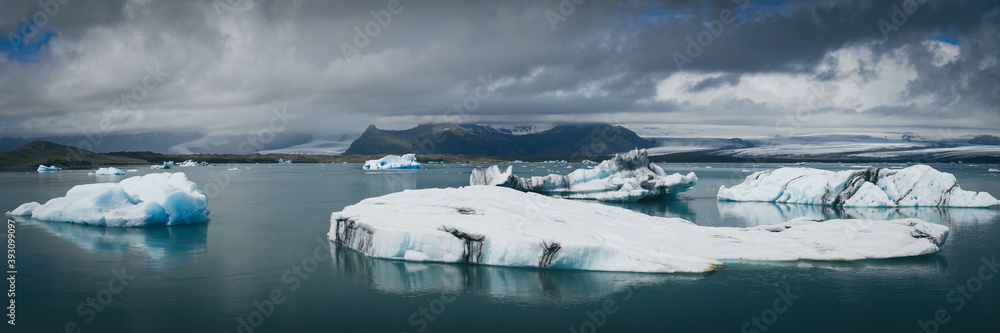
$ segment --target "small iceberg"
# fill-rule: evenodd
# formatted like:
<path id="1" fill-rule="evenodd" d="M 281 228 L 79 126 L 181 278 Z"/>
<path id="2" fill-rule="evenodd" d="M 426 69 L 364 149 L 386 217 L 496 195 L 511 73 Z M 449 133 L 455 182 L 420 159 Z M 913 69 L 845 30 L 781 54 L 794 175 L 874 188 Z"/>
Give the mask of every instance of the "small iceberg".
<path id="1" fill-rule="evenodd" d="M 587 159 L 586 159 L 581 162 L 581 163 L 587 165 L 597 165 L 598 163 L 594 161 Z"/>
<path id="2" fill-rule="evenodd" d="M 380 159 L 374 160 L 369 160 L 365 162 L 363 169 L 368 170 L 403 169 L 421 169 L 421 164 L 416 159 L 414 154 L 406 154 L 402 156 L 392 155 L 388 155 Z"/>
<path id="3" fill-rule="evenodd" d="M 25 203 L 5 214 L 13 216 L 28 216 L 39 220 L 119 227 L 135 227 L 169 225 L 203 222 L 208 220 L 207 198 L 194 182 L 188 180 L 184 173 L 155 173 L 142 176 L 134 176 L 117 183 L 102 183 L 78 185 L 70 189 L 65 196 L 52 199 L 43 204 L 36 202 Z"/>
<path id="4" fill-rule="evenodd" d="M 166 161 L 161 165 L 154 165 L 150 166 L 150 169 L 157 169 L 155 170 L 164 169 L 171 169 L 174 164 L 174 162 L 172 161 Z"/>
<path id="5" fill-rule="evenodd" d="M 987 172 L 1000 172 L 1000 169 L 993 168 L 991 168 L 987 170 L 989 171 Z"/>
<path id="6" fill-rule="evenodd" d="M 129 169 L 125 171 L 129 173 L 137 172 L 139 170 L 135 169 Z"/>
<path id="7" fill-rule="evenodd" d="M 861 170 L 832 171 L 808 168 L 786 168 L 757 172 L 746 177 L 744 182 L 730 188 L 721 186 L 716 197 L 720 200 L 810 204 L 851 207 L 987 207 L 1000 204 L 998 200 L 986 192 L 965 191 L 960 188 L 954 175 L 923 165 L 915 165 L 902 169 L 872 168 Z"/>
<path id="8" fill-rule="evenodd" d="M 106 168 L 100 168 L 93 172 L 89 172 L 88 175 L 95 176 L 112 176 L 125 175 L 125 172 L 119 169 L 112 167 L 108 167 Z"/>
<path id="9" fill-rule="evenodd" d="M 851 260 L 915 256 L 938 252 L 949 231 L 948 227 L 914 219 L 884 221 L 862 220 L 838 220 L 820 221 L 802 218 L 778 224 L 745 228 L 699 226 L 683 219 L 656 217 L 625 209 L 589 202 L 561 199 L 494 186 L 470 186 L 461 188 L 410 190 L 367 199 L 332 214 L 328 238 L 371 257 L 404 260 L 581 270 L 648 272 L 666 273 L 710 271 L 723 264 L 722 260 L 792 261 L 797 260 Z"/>
<path id="10" fill-rule="evenodd" d="M 483 185 L 508 187 L 523 191 L 574 199 L 589 199 L 607 201 L 633 202 L 643 200 L 669 197 L 688 190 L 697 183 L 697 177 L 693 172 L 683 175 L 676 173 L 668 176 L 659 166 L 649 162 L 645 148 L 617 155 L 613 158 L 602 162 L 592 169 L 578 169 L 566 175 L 553 174 L 546 176 L 524 178 L 514 175 L 512 165 L 502 172 L 496 165 L 483 169 L 474 169 L 470 177 L 470 185 Z"/>
<path id="11" fill-rule="evenodd" d="M 61 171 L 62 169 L 56 166 L 51 166 L 39 165 L 37 169 L 37 172 L 48 172 Z"/>
<path id="12" fill-rule="evenodd" d="M 286 161 L 281 158 L 279 158 L 278 164 L 292 164 L 292 161 L 290 160 Z"/>
<path id="13" fill-rule="evenodd" d="M 187 160 L 178 165 L 180 167 L 192 167 L 200 165 L 198 163 L 193 161 L 194 160 Z"/>

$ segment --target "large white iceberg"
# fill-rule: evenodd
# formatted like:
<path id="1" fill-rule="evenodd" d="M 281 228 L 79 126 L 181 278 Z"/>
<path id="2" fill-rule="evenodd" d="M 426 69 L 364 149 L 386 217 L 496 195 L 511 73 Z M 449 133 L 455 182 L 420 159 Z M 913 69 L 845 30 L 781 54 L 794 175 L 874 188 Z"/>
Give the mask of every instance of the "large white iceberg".
<path id="1" fill-rule="evenodd" d="M 79 185 L 73 187 L 62 197 L 54 198 L 43 204 L 36 202 L 26 203 L 5 214 L 16 216 L 28 216 L 39 220 L 122 227 L 169 225 L 203 222 L 208 220 L 207 198 L 194 182 L 188 180 L 184 173 L 156 173 L 142 176 L 130 177 L 118 183 L 103 183 Z"/>
<path id="2" fill-rule="evenodd" d="M 547 176 L 524 178 L 512 174 L 512 166 L 501 172 L 496 165 L 483 169 L 474 169 L 470 177 L 470 185 L 485 185 L 509 187 L 522 191 L 538 193 L 566 198 L 632 202 L 647 199 L 669 197 L 688 190 L 697 183 L 697 177 L 693 172 L 683 175 L 676 173 L 668 176 L 663 169 L 649 161 L 645 148 L 617 155 L 613 158 L 602 162 L 592 169 L 579 169 L 565 175 L 553 174 Z"/>
<path id="3" fill-rule="evenodd" d="M 368 170 L 399 169 L 421 169 L 421 164 L 416 159 L 415 154 L 406 154 L 402 156 L 392 155 L 388 155 L 380 159 L 374 160 L 369 160 L 365 162 L 363 169 Z"/>
<path id="4" fill-rule="evenodd" d="M 92 172 L 89 172 L 88 175 L 104 176 L 108 176 L 125 175 L 125 172 L 119 169 L 112 167 L 108 167 L 104 168 L 100 168 L 96 171 Z"/>
<path id="5" fill-rule="evenodd" d="M 927 207 L 931 206 L 964 207 L 987 207 L 1000 204 L 998 200 L 986 192 L 965 191 L 960 188 L 954 175 L 936 170 L 927 165 L 917 165 L 901 169 L 871 168 L 860 170 L 832 171 L 808 168 L 781 168 L 776 170 L 760 171 L 746 177 L 744 182 L 730 188 L 720 187 L 717 197 L 721 200 L 812 204 L 851 207 Z"/>
<path id="6" fill-rule="evenodd" d="M 588 202 L 561 199 L 494 186 L 472 186 L 461 188 L 410 190 L 367 199 L 332 214 L 329 239 L 376 258 L 583 270 L 651 272 L 707 272 L 722 264 L 721 260 L 850 260 L 914 256 L 936 252 L 947 236 L 948 227 L 913 219 L 886 221 L 858 220 L 839 220 L 821 221 L 798 219 L 779 224 L 747 228 L 709 227 L 699 226 L 683 219 L 655 217 L 621 208 Z"/>

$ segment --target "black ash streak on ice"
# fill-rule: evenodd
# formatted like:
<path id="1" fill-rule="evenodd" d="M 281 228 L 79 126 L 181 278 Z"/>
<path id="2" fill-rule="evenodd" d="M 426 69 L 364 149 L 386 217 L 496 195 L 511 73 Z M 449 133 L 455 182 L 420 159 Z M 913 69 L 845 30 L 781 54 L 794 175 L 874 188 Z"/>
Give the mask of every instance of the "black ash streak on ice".
<path id="1" fill-rule="evenodd" d="M 462 241 L 464 245 L 462 258 L 461 262 L 466 263 L 478 263 L 481 261 L 483 242 L 486 238 L 485 236 L 472 234 L 461 231 L 453 227 L 442 226 L 439 230 L 449 233 Z"/>
<path id="2" fill-rule="evenodd" d="M 370 256 L 373 254 L 372 250 L 374 230 L 369 226 L 365 224 L 357 222 L 348 218 L 336 219 L 336 237 L 334 241 L 356 250 Z"/>

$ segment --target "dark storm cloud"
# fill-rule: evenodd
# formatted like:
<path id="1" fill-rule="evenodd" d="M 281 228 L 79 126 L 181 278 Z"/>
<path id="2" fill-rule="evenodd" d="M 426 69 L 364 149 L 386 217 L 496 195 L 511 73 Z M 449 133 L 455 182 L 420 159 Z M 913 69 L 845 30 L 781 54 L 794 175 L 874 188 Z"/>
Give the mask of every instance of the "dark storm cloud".
<path id="1" fill-rule="evenodd" d="M 584 1 L 577 5 L 571 0 L 531 1 L 400 1 L 398 12 L 389 14 L 391 1 L 273 1 L 227 0 L 190 2 L 135 0 L 131 1 L 67 2 L 40 28 L 54 37 L 23 44 L 16 53 L 9 41 L 42 7 L 35 1 L 8 1 L 0 4 L 0 31 L 3 35 L 0 62 L 0 136 L 66 133 L 97 127 L 101 118 L 115 120 L 114 131 L 181 130 L 246 132 L 256 130 L 274 107 L 285 107 L 298 116 L 291 130 L 319 133 L 357 132 L 368 123 L 395 119 L 431 121 L 470 96 L 487 76 L 493 92 L 473 109 L 466 120 L 510 118 L 515 122 L 594 120 L 610 114 L 631 114 L 636 118 L 655 113 L 686 114 L 683 118 L 713 124 L 740 105 L 766 125 L 794 110 L 794 106 L 743 97 L 709 103 L 697 108 L 670 99 L 675 96 L 745 88 L 753 75 L 806 75 L 809 82 L 885 81 L 885 60 L 897 61 L 914 70 L 915 78 L 908 76 L 902 98 L 918 99 L 931 95 L 933 102 L 918 104 L 869 105 L 860 111 L 889 115 L 908 112 L 928 118 L 945 115 L 996 114 L 1000 98 L 997 57 L 999 51 L 996 1 L 925 1 L 884 37 L 878 22 L 899 23 L 894 6 L 904 6 L 907 1 Z M 660 91 L 659 84 L 679 73 L 700 73 L 678 91 Z M 156 67 L 168 74 L 160 86 L 136 90 Z M 958 55 L 946 63 L 939 59 L 947 47 L 927 42 L 937 40 L 957 41 Z M 865 53 L 849 64 L 837 58 L 838 50 L 864 49 Z M 698 55 L 688 52 L 700 36 L 712 36 L 709 45 L 696 45 Z M 690 58 L 678 71 L 677 54 Z M 724 24 L 726 11 L 733 11 L 733 22 Z M 827 107 L 843 111 L 844 104 Z"/>
<path id="2" fill-rule="evenodd" d="M 725 74 L 719 76 L 707 78 L 690 86 L 687 91 L 698 92 L 723 86 L 732 86 L 739 83 L 741 76 L 738 74 Z"/>

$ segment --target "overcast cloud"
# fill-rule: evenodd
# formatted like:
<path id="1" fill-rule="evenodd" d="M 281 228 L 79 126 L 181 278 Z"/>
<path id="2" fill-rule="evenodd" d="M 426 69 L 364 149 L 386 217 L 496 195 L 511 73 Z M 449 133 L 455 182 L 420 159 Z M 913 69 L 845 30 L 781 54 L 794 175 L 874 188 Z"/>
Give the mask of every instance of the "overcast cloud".
<path id="1" fill-rule="evenodd" d="M 397 8 L 389 1 L 265 1 L 243 0 L 195 1 L 132 0 L 96 1 L 2 1 L 0 11 L 0 136 L 73 135 L 102 128 L 108 132 L 195 131 L 213 134 L 249 133 L 267 125 L 276 107 L 292 115 L 289 131 L 316 134 L 360 133 L 368 124 L 400 129 L 419 123 L 449 121 L 515 123 L 611 122 L 625 124 L 658 124 L 682 136 L 688 127 L 705 136 L 733 136 L 734 127 L 759 135 L 792 135 L 862 129 L 873 132 L 915 130 L 933 134 L 944 128 L 995 135 L 1000 127 L 1000 15 L 996 1 L 712 1 L 467 1 L 400 1 Z M 463 118 L 445 110 L 465 101 L 470 110 Z M 364 33 L 366 25 L 372 34 L 359 39 L 356 27 Z"/>

